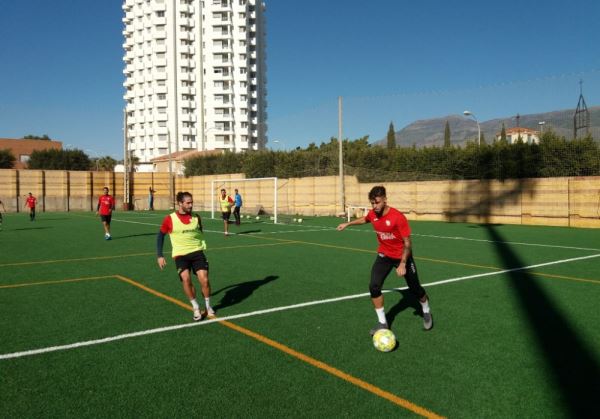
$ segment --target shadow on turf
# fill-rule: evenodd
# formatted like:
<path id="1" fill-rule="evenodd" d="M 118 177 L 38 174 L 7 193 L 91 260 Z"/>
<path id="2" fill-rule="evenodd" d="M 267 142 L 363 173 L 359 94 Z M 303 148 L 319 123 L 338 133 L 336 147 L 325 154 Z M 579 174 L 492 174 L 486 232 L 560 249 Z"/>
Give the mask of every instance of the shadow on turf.
<path id="1" fill-rule="evenodd" d="M 530 272 L 524 270 L 505 273 L 509 279 L 507 283 L 519 304 L 523 317 L 523 321 L 527 323 L 537 343 L 537 349 L 544 358 L 547 366 L 546 370 L 563 396 L 562 402 L 570 417 L 597 417 L 598 409 L 598 396 L 600 392 L 600 368 L 593 352 L 578 334 L 577 329 L 552 301 Z M 484 180 L 471 184 L 472 191 L 471 196 L 481 196 L 480 200 L 472 206 L 446 213 L 451 221 L 468 221 L 471 216 L 478 215 L 483 223 L 477 225 L 486 230 L 505 269 L 527 266 L 516 251 L 512 249 L 500 232 L 497 224 L 491 223 L 495 208 L 519 204 L 525 190 L 534 191 L 527 184 L 536 181 L 531 179 L 518 179 L 511 190 L 500 194 L 493 190 L 492 181 Z M 453 200 L 455 194 L 449 191 L 449 208 L 458 208 L 461 202 Z"/>
<path id="2" fill-rule="evenodd" d="M 241 235 L 255 233 L 261 232 L 263 230 L 259 229 L 255 229 L 257 230 L 249 230 L 238 232 L 235 234 Z"/>
<path id="3" fill-rule="evenodd" d="M 262 279 L 249 281 L 231 285 L 223 288 L 212 293 L 213 297 L 224 291 L 225 293 L 219 303 L 213 307 L 216 310 L 232 306 L 238 304 L 251 296 L 254 292 L 256 290 L 262 286 L 279 278 L 278 276 L 270 275 Z"/>
<path id="4" fill-rule="evenodd" d="M 117 240 L 131 238 L 135 237 L 150 236 L 155 236 L 158 234 L 155 232 L 151 232 L 153 233 L 147 233 L 135 234 L 123 236 L 112 237 L 112 240 Z"/>
<path id="5" fill-rule="evenodd" d="M 397 315 L 398 315 L 407 309 L 412 308 L 413 310 L 413 315 L 416 316 L 422 317 L 422 309 L 420 304 L 416 298 L 412 294 L 409 290 L 397 290 L 398 293 L 402 295 L 402 297 L 386 314 L 386 319 L 387 317 L 389 327 L 391 327 Z"/>
<path id="6" fill-rule="evenodd" d="M 11 229 L 14 231 L 20 231 L 33 230 L 50 229 L 54 227 L 45 226 L 43 227 L 33 227 L 21 228 Z"/>

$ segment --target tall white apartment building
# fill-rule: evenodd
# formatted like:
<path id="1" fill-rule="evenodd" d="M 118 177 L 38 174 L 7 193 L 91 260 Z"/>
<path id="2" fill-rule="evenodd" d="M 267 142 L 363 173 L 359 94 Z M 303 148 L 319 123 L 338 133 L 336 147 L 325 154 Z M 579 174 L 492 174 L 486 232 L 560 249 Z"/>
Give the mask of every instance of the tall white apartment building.
<path id="1" fill-rule="evenodd" d="M 142 162 L 148 162 L 153 158 L 179 151 L 194 150 L 223 150 L 238 151 L 263 149 L 267 143 L 266 107 L 265 4 L 256 0 L 123 0 L 125 82 L 126 120 L 126 148 Z"/>

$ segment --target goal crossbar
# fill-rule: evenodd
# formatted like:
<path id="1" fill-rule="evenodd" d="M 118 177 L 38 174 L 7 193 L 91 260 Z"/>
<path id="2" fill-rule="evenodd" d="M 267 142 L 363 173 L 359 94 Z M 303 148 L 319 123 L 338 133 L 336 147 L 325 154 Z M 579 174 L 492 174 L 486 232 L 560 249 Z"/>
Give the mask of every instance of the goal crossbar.
<path id="1" fill-rule="evenodd" d="M 211 218 L 215 220 L 215 184 L 219 185 L 219 184 L 235 182 L 263 181 L 267 181 L 269 180 L 273 181 L 273 211 L 274 223 L 277 224 L 278 220 L 278 211 L 277 207 L 278 197 L 277 195 L 278 191 L 277 187 L 278 185 L 278 177 L 266 177 L 264 178 L 250 178 L 228 179 L 215 179 L 211 181 Z"/>

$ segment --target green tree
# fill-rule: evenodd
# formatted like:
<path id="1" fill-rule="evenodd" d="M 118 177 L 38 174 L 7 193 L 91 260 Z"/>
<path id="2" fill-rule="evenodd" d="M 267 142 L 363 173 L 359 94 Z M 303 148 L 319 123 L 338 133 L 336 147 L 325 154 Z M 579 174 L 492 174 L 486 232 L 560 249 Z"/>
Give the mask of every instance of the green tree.
<path id="1" fill-rule="evenodd" d="M 16 160 L 15 156 L 13 154 L 10 149 L 1 149 L 0 152 L 0 168 L 7 169 L 13 168 Z"/>
<path id="2" fill-rule="evenodd" d="M 445 148 L 449 148 L 451 145 L 451 133 L 449 123 L 447 119 L 445 124 L 444 139 L 444 146 Z"/>
<path id="3" fill-rule="evenodd" d="M 504 123 L 502 124 L 502 128 L 500 136 L 500 141 L 504 143 L 508 142 L 507 141 L 506 131 Z"/>
<path id="4" fill-rule="evenodd" d="M 85 171 L 89 170 L 91 161 L 87 155 L 82 151 L 77 149 L 67 150 L 48 149 L 44 150 L 33 151 L 28 162 L 28 169 L 55 170 L 78 170 Z"/>
<path id="5" fill-rule="evenodd" d="M 116 166 L 117 162 L 115 159 L 109 156 L 105 156 L 98 159 L 97 160 L 97 165 L 93 165 L 94 170 L 97 166 L 99 170 L 108 171 L 113 171 L 115 166 Z"/>
<path id="6" fill-rule="evenodd" d="M 24 136 L 23 139 L 29 139 L 42 140 L 46 140 L 48 141 L 52 139 L 47 135 L 45 134 L 42 136 L 38 136 L 29 134 Z"/>
<path id="7" fill-rule="evenodd" d="M 387 148 L 391 150 L 396 148 L 396 144 L 395 133 L 393 122 L 390 122 L 390 123 L 387 134 Z"/>

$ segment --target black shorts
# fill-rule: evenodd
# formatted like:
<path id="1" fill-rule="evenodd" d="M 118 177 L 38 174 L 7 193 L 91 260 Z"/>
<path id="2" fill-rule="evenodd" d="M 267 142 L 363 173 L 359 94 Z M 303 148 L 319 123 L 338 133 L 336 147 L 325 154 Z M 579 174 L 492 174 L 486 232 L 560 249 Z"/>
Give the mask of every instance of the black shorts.
<path id="1" fill-rule="evenodd" d="M 222 212 L 222 219 L 226 221 L 228 221 L 229 220 L 231 215 L 231 211 L 227 211 L 229 212 Z"/>
<path id="2" fill-rule="evenodd" d="M 200 250 L 186 255 L 175 257 L 175 263 L 178 274 L 186 270 L 191 270 L 195 275 L 197 271 L 202 270 L 209 271 L 209 265 L 205 255 L 203 251 Z"/>
<path id="3" fill-rule="evenodd" d="M 100 215 L 102 223 L 103 222 L 107 222 L 105 223 L 109 224 L 111 223 L 111 219 L 112 215 Z"/>
<path id="4" fill-rule="evenodd" d="M 372 298 L 376 298 L 381 296 L 384 282 L 386 278 L 392 270 L 397 268 L 400 263 L 400 259 L 396 259 L 390 258 L 382 254 L 378 254 L 373 264 L 371 272 L 371 280 L 369 286 L 370 293 Z M 412 254 L 407 258 L 406 267 L 406 273 L 404 277 L 410 291 L 416 298 L 421 299 L 426 293 L 426 292 L 420 283 L 415 263 Z"/>

